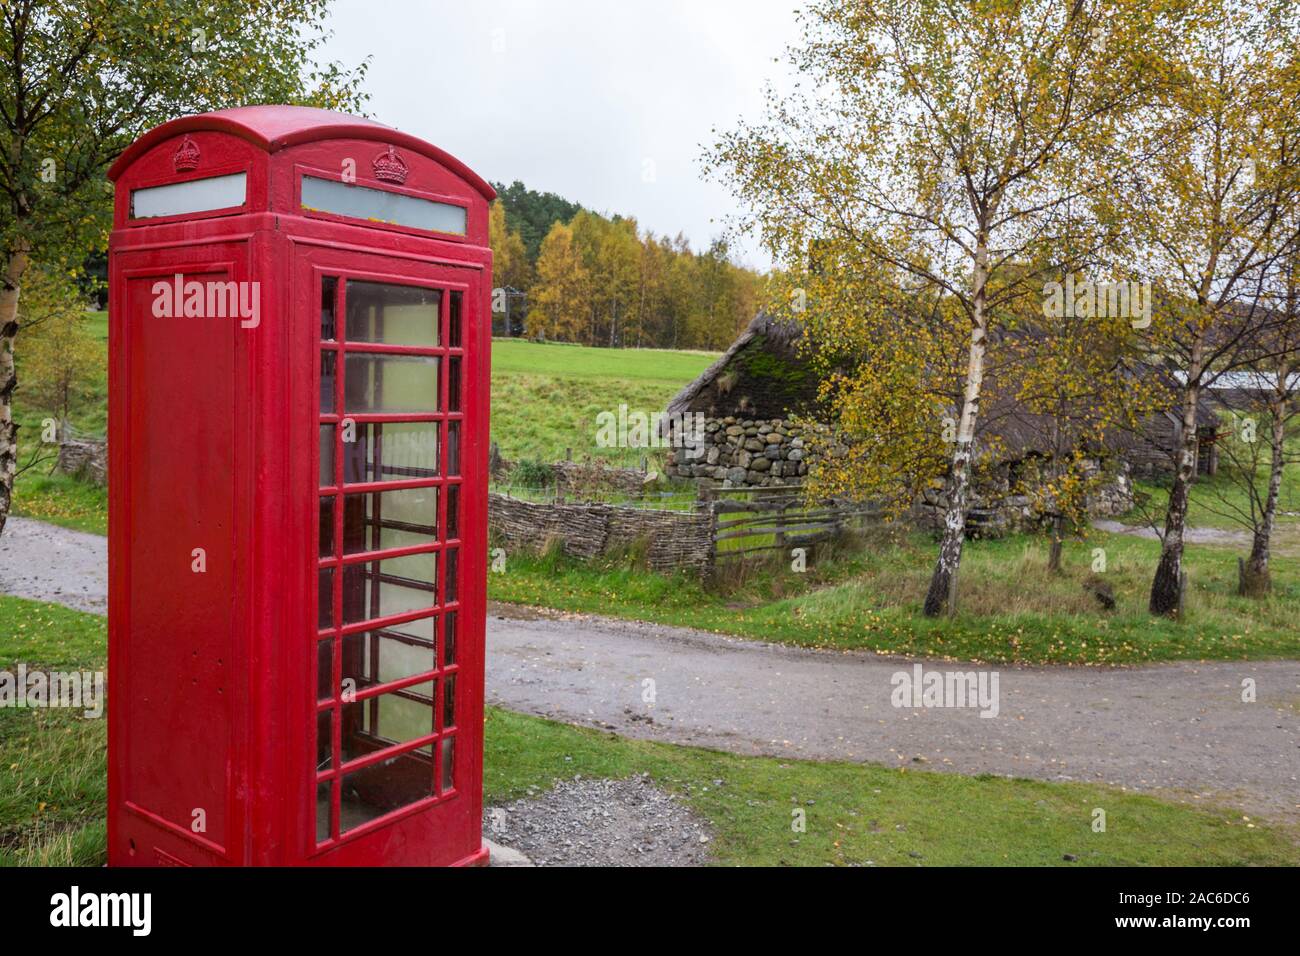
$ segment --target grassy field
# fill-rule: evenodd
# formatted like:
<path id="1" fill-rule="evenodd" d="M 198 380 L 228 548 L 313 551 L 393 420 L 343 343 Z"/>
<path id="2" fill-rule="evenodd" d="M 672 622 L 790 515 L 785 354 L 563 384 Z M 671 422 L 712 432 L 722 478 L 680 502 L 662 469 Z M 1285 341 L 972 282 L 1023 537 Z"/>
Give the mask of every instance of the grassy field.
<path id="1" fill-rule="evenodd" d="M 1145 607 L 1158 551 L 1157 542 L 1128 536 L 1096 533 L 1085 542 L 1067 542 L 1064 575 L 1046 573 L 1046 544 L 1041 538 L 1023 537 L 968 542 L 962 566 L 960 613 L 953 619 L 925 619 L 920 612 L 936 548 L 925 535 L 878 535 L 865 546 L 813 562 L 803 575 L 774 563 L 712 589 L 692 579 L 653 574 L 624 562 L 583 564 L 555 555 L 508 555 L 505 572 L 489 575 L 489 596 L 497 600 L 696 627 L 716 632 L 812 646 L 1004 663 L 1127 664 L 1176 659 L 1242 659 L 1268 657 L 1300 658 L 1300 575 L 1300 559 L 1275 558 L 1273 595 L 1260 601 L 1236 596 L 1236 549 L 1213 546 L 1189 547 L 1186 561 L 1191 587 L 1183 622 L 1150 618 Z M 1103 579 L 1112 586 L 1118 607 L 1104 613 L 1081 585 L 1090 572 L 1094 548 L 1105 549 L 1107 565 Z"/>
<path id="2" fill-rule="evenodd" d="M 1295 828 L 1246 819 L 1239 812 L 1171 803 L 1102 787 L 912 771 L 847 763 L 822 763 L 742 757 L 712 751 L 635 741 L 490 708 L 486 716 L 485 794 L 488 804 L 501 803 L 574 776 L 621 778 L 641 772 L 680 797 L 711 826 L 716 862 L 737 865 L 1294 865 L 1300 862 Z M 105 721 L 88 720 L 67 711 L 2 708 L 0 712 L 0 865 L 64 864 L 98 865 L 104 862 Z M 58 668 L 101 669 L 104 661 L 104 619 L 15 598 L 0 597 L 0 618 L 15 624 L 0 634 L 0 669 L 11 669 L 18 660 Z M 1090 825 L 1094 807 L 1107 810 L 1107 833 L 1092 833 Z M 793 810 L 806 813 L 806 833 L 792 831 Z"/>
<path id="3" fill-rule="evenodd" d="M 596 417 L 602 410 L 617 413 L 620 404 L 649 413 L 662 410 L 673 396 L 717 357 L 714 353 L 624 349 L 600 349 L 553 343 L 541 344 L 515 339 L 496 339 L 493 344 L 492 407 L 491 433 L 505 458 L 554 462 L 571 450 L 577 460 L 590 455 L 618 465 L 637 466 L 645 455 L 658 464 L 662 451 L 595 447 Z M 19 478 L 14 512 L 101 534 L 106 531 L 106 496 L 101 490 L 50 473 L 48 464 L 29 470 Z M 1245 495 L 1222 475 L 1215 479 L 1201 478 L 1193 489 L 1190 522 L 1197 527 L 1240 528 L 1213 507 L 1221 494 L 1241 506 Z M 1282 554 L 1300 555 L 1300 469 L 1292 468 L 1286 473 L 1281 499 L 1282 516 L 1279 521 L 1278 546 Z M 72 410 L 72 425 L 88 433 L 103 433 L 106 426 L 106 375 L 101 373 L 92 384 L 90 401 Z M 41 422 L 53 413 L 24 405 L 21 384 L 15 399 L 16 417 L 22 427 L 22 463 L 28 460 L 39 437 Z M 1138 488 L 1152 497 L 1147 510 L 1159 515 L 1168 490 L 1158 484 L 1140 483 Z M 105 312 L 91 312 L 86 320 L 91 333 L 107 347 L 107 317 Z M 1130 523 L 1143 523 L 1143 515 L 1136 510 L 1123 518 Z M 18 352 L 20 383 L 23 356 Z"/>
<path id="4" fill-rule="evenodd" d="M 514 339 L 497 339 L 493 343 L 491 436 L 507 459 L 560 460 L 570 448 L 576 460 L 588 455 L 626 466 L 638 466 L 642 456 L 659 457 L 655 450 L 596 447 L 597 414 L 606 410 L 617 415 L 620 405 L 649 414 L 663 410 L 671 398 L 718 356 L 711 353 L 658 350 L 598 349 L 572 345 L 535 343 Z"/>

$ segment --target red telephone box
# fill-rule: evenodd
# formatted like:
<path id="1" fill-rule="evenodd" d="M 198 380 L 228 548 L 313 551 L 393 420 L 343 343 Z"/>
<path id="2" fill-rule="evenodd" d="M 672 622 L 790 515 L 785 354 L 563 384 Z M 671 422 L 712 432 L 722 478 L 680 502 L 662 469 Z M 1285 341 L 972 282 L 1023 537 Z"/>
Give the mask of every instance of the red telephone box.
<path id="1" fill-rule="evenodd" d="M 109 170 L 117 190 L 110 262 L 109 860 L 113 865 L 428 865 L 481 863 L 482 735 L 491 257 L 488 247 L 489 184 L 432 144 L 364 119 L 306 107 L 258 106 L 179 118 L 142 135 Z"/>

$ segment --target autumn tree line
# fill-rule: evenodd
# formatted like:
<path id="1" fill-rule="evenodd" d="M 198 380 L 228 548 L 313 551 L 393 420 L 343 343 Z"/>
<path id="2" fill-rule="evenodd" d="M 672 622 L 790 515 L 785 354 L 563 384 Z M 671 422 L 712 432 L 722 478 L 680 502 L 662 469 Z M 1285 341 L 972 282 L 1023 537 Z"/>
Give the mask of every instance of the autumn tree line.
<path id="1" fill-rule="evenodd" d="M 1148 600 L 1153 615 L 1181 614 L 1189 492 L 1196 480 L 1202 399 L 1237 372 L 1261 373 L 1255 399 L 1243 413 L 1261 418 L 1247 470 L 1253 543 L 1243 576 L 1245 594 L 1267 592 L 1269 547 L 1296 399 L 1300 328 L 1300 9 L 1292 2 L 1258 0 L 821 0 L 806 11 L 789 61 L 800 78 L 789 93 L 770 97 L 764 114 L 722 135 L 707 154 L 708 172 L 730 186 L 778 268 L 772 307 L 805 324 L 826 376 L 822 392 L 847 453 L 826 461 L 816 477 L 823 491 L 877 496 L 905 504 L 927 487 L 943 489 L 944 525 L 924 609 L 927 616 L 954 612 L 974 479 L 1009 409 L 1026 412 L 1048 450 L 1040 509 L 1076 519 L 1087 481 L 1082 449 L 1121 432 L 1137 433 L 1166 413 L 1176 422 L 1168 502 L 1156 525 L 1161 545 Z M 1066 307 L 1054 293 L 1066 284 L 1145 291 L 1150 315 Z"/>
<path id="2" fill-rule="evenodd" d="M 497 186 L 499 197 L 491 208 L 490 233 L 494 259 L 494 283 L 500 290 L 493 311 L 499 315 L 508 308 L 526 308 L 523 332 L 530 338 L 579 343 L 588 346 L 717 350 L 726 348 L 754 315 L 763 280 L 757 273 L 733 263 L 726 240 L 717 238 L 704 251 L 694 251 L 683 234 L 671 237 L 640 231 L 635 218 L 602 216 L 548 193 L 537 193 L 516 182 L 509 187 Z M 525 295 L 506 298 L 510 289 Z"/>

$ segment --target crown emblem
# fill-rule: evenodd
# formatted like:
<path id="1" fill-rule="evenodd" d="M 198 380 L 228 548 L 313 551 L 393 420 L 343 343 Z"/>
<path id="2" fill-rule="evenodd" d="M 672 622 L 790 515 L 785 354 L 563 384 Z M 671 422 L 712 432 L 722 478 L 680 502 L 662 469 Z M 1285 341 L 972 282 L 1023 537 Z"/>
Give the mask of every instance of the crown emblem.
<path id="1" fill-rule="evenodd" d="M 372 163 L 375 178 L 381 180 L 402 184 L 405 182 L 409 171 L 406 163 L 390 144 L 385 152 L 375 157 Z"/>
<path id="2" fill-rule="evenodd" d="M 199 164 L 200 152 L 199 148 L 187 134 L 173 154 L 173 164 L 176 172 L 195 170 Z"/>

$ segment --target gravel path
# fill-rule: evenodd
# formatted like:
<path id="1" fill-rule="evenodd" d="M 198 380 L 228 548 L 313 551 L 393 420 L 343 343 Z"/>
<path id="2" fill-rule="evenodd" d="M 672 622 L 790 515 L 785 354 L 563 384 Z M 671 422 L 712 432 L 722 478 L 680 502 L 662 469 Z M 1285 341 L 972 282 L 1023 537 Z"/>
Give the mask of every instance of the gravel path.
<path id="1" fill-rule="evenodd" d="M 107 610 L 107 539 L 99 535 L 69 530 L 33 519 L 10 516 L 0 537 L 0 593 L 63 604 L 79 610 L 105 614 Z"/>
<path id="2" fill-rule="evenodd" d="M 1209 527 L 1190 527 L 1185 529 L 1184 537 L 1187 544 L 1197 544 L 1250 545 L 1252 539 L 1250 533 L 1243 529 L 1225 529 Z M 1153 540 L 1159 540 L 1159 534 L 1151 527 L 1143 525 L 1127 525 L 1114 519 L 1097 519 L 1092 522 L 1092 528 L 1106 532 L 1141 537 Z"/>
<path id="3" fill-rule="evenodd" d="M 999 667 L 999 715 L 985 719 L 974 709 L 892 707 L 892 677 L 912 663 L 871 654 L 816 651 L 723 637 L 680 628 L 495 606 L 488 619 L 487 695 L 490 702 L 521 711 L 616 731 L 627 736 L 717 748 L 737 753 L 886 763 L 973 774 L 985 772 L 1054 780 L 1096 781 L 1142 791 L 1173 790 L 1195 798 L 1220 800 L 1253 811 L 1300 820 L 1300 661 L 1178 663 L 1119 669 Z M 102 612 L 105 606 L 104 539 L 13 517 L 0 540 L 0 591 Z M 1242 703 L 1242 681 L 1254 680 L 1258 702 Z M 935 662 L 934 668 L 951 672 L 965 667 Z"/>
<path id="4" fill-rule="evenodd" d="M 1243 549 L 1243 557 L 1252 544 L 1252 533 L 1242 528 L 1190 527 L 1184 531 L 1186 543 L 1192 545 L 1216 545 Z M 1275 528 L 1271 542 L 1273 555 L 1300 556 L 1300 525 L 1293 521 L 1280 521 Z M 1147 525 L 1128 525 L 1112 519 L 1097 519 L 1092 522 L 1092 527 L 1101 531 L 1145 538 L 1151 540 L 1160 540 L 1156 530 Z"/>
<path id="5" fill-rule="evenodd" d="M 708 863 L 711 838 L 707 825 L 673 796 L 655 787 L 648 776 L 635 776 L 626 780 L 582 779 L 558 782 L 553 788 L 498 807 L 484 809 L 484 836 L 523 853 L 536 866 L 693 866 Z"/>

